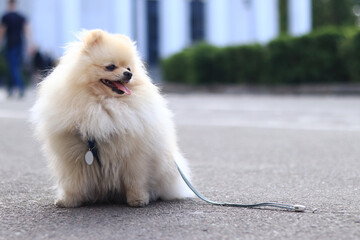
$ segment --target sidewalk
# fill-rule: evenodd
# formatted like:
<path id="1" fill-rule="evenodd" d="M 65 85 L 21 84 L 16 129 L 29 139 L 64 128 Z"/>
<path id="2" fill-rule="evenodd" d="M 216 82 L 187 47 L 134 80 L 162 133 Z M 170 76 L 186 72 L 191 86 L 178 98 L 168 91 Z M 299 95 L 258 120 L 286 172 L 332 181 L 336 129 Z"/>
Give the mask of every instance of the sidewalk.
<path id="1" fill-rule="evenodd" d="M 54 194 L 45 161 L 40 151 L 40 144 L 33 139 L 28 120 L 28 109 L 34 101 L 34 94 L 30 92 L 24 100 L 0 98 L 0 239 L 188 239 L 360 239 L 360 207 L 358 203 L 360 196 L 360 97 L 314 96 L 245 95 L 196 93 L 190 94 L 167 94 L 170 108 L 174 111 L 180 147 L 189 160 L 194 184 L 202 194 L 213 200 L 244 203 L 271 201 L 306 205 L 310 211 L 299 213 L 280 210 L 246 209 L 213 206 L 196 199 L 167 202 L 155 202 L 144 208 L 131 208 L 124 205 L 99 205 L 70 209 L 61 209 L 54 206 Z M 317 212 L 311 213 L 316 208 Z"/>

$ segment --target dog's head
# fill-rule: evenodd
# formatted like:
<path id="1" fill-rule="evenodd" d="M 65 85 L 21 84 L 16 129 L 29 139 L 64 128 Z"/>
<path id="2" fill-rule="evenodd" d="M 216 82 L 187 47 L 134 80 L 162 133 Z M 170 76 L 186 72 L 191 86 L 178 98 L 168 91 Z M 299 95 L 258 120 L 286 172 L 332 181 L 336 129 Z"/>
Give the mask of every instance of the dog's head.
<path id="1" fill-rule="evenodd" d="M 101 30 L 94 30 L 83 32 L 82 43 L 82 48 L 80 53 L 81 63 L 85 66 L 79 66 L 82 70 L 82 74 L 81 81 L 87 83 L 96 94 L 102 94 L 116 97 L 130 95 L 133 87 L 136 81 L 136 73 L 138 69 L 136 49 L 133 42 L 128 37 L 121 35 L 110 34 Z"/>

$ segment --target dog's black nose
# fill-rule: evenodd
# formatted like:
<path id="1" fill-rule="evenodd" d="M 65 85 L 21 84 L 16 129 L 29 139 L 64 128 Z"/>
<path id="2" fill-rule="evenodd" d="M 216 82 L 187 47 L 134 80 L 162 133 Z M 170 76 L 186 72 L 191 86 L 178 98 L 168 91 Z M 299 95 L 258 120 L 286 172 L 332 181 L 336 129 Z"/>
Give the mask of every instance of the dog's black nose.
<path id="1" fill-rule="evenodd" d="M 124 73 L 123 71 L 124 79 L 129 80 L 131 79 L 132 75 L 132 73 L 128 71 L 125 71 Z"/>

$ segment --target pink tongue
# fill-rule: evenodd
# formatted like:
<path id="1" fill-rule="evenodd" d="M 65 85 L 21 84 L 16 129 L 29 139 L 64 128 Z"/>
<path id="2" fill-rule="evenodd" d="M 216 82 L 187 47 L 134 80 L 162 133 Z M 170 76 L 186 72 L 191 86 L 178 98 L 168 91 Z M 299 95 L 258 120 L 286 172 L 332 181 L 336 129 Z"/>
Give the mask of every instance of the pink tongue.
<path id="1" fill-rule="evenodd" d="M 118 89 L 124 92 L 125 94 L 130 95 L 131 95 L 131 91 L 122 83 L 118 81 L 115 81 L 113 82 L 117 89 Z"/>

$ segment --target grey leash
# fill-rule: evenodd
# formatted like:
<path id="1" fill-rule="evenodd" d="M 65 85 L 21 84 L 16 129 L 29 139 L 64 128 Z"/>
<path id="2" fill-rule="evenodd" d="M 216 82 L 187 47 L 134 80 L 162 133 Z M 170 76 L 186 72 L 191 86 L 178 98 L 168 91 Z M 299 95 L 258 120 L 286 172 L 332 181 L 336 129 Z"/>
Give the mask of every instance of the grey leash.
<path id="1" fill-rule="evenodd" d="M 183 179 L 187 185 L 194 193 L 194 194 L 202 200 L 208 203 L 215 205 L 221 206 L 236 207 L 249 208 L 264 207 L 268 207 L 281 208 L 294 211 L 297 212 L 304 212 L 306 208 L 305 206 L 301 205 L 282 204 L 282 203 L 267 202 L 255 204 L 246 204 L 226 203 L 214 202 L 205 197 L 195 189 L 195 188 L 189 181 L 179 167 L 176 162 L 175 163 L 180 174 Z"/>
<path id="2" fill-rule="evenodd" d="M 285 204 L 269 202 L 254 204 L 243 204 L 227 203 L 223 203 L 215 202 L 210 200 L 205 197 L 195 189 L 185 176 L 179 167 L 176 162 L 175 163 L 180 174 L 183 179 L 187 185 L 195 194 L 197 196 L 204 201 L 211 204 L 220 206 L 237 207 L 249 208 L 262 207 L 268 207 L 281 208 L 294 211 L 297 212 L 301 212 L 305 211 L 306 207 L 302 205 L 297 205 Z M 97 162 L 100 167 L 102 166 L 98 153 L 95 140 L 90 140 L 89 138 L 88 143 L 88 152 L 85 156 L 85 160 L 88 165 L 92 165 L 93 161 L 94 156 Z M 92 156 L 87 157 L 88 153 Z"/>

